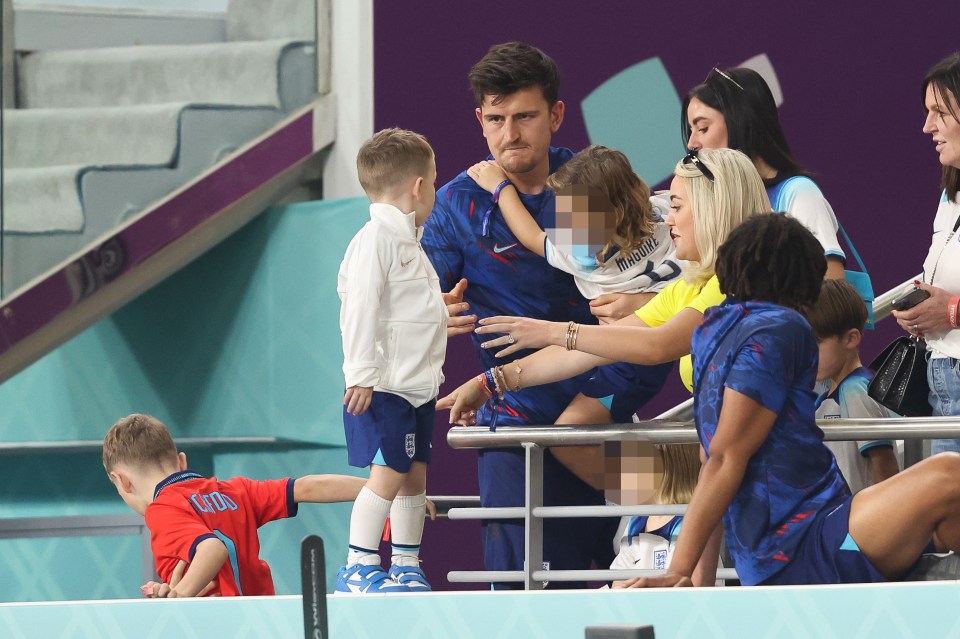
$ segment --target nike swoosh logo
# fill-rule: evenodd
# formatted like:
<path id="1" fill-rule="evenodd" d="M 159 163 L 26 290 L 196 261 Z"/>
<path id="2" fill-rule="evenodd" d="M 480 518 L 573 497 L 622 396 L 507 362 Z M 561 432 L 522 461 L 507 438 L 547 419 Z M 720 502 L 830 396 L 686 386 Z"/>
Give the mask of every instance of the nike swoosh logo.
<path id="1" fill-rule="evenodd" d="M 404 268 L 410 264 L 415 258 L 411 258 L 405 262 L 402 259 L 401 262 L 401 267 Z"/>
<path id="2" fill-rule="evenodd" d="M 499 254 L 508 250 L 516 246 L 519 243 L 514 243 L 503 247 L 501 247 L 495 244 L 493 249 L 494 253 Z"/>

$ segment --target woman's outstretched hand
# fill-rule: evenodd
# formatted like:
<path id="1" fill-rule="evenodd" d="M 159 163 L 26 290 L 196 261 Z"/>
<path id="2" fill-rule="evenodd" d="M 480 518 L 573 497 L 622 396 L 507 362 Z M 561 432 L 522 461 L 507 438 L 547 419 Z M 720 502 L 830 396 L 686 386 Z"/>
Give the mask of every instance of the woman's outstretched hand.
<path id="1" fill-rule="evenodd" d="M 503 333 L 503 336 L 494 338 L 482 343 L 481 348 L 505 348 L 495 353 L 496 357 L 504 357 L 524 349 L 535 349 L 555 344 L 563 346 L 567 327 L 566 323 L 546 321 L 522 317 L 502 316 L 493 316 L 478 321 L 480 325 L 475 332 L 481 334 Z"/>

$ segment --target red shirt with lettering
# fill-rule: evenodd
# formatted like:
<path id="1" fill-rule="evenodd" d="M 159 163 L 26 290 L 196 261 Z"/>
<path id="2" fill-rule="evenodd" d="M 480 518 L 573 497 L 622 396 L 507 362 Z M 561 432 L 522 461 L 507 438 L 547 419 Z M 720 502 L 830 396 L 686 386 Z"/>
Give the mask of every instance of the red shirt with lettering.
<path id="1" fill-rule="evenodd" d="M 215 578 L 217 586 L 206 596 L 275 595 L 274 585 L 268 564 L 259 558 L 258 528 L 269 521 L 295 516 L 298 507 L 293 497 L 294 479 L 259 481 L 238 477 L 225 481 L 204 477 L 195 472 L 188 470 L 173 474 L 157 486 L 153 502 L 148 506 L 145 514 L 146 524 L 151 532 L 151 544 L 157 572 L 163 582 L 168 583 L 179 560 L 191 562 L 197 546 L 201 541 L 212 537 L 220 539 L 228 549 L 228 559 Z"/>

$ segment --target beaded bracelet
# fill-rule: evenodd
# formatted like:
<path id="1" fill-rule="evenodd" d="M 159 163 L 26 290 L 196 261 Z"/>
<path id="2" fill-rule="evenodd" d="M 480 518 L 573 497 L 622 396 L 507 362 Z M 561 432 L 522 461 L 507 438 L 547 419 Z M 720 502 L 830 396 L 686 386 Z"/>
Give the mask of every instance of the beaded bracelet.
<path id="1" fill-rule="evenodd" d="M 486 372 L 482 373 L 476 378 L 480 385 L 481 389 L 485 394 L 488 399 L 493 396 L 493 392 L 488 385 L 487 374 Z"/>
<path id="2" fill-rule="evenodd" d="M 502 366 L 496 366 L 491 369 L 495 385 L 496 392 L 500 400 L 504 400 L 505 393 L 508 389 L 504 375 Z"/>
<path id="3" fill-rule="evenodd" d="M 500 194 L 503 188 L 513 184 L 509 179 L 505 179 L 498 184 L 493 192 L 493 202 L 496 203 L 499 201 Z"/>
<path id="4" fill-rule="evenodd" d="M 947 307 L 947 314 L 948 324 L 953 328 L 958 328 L 958 305 L 960 305 L 960 295 L 950 297 Z"/>

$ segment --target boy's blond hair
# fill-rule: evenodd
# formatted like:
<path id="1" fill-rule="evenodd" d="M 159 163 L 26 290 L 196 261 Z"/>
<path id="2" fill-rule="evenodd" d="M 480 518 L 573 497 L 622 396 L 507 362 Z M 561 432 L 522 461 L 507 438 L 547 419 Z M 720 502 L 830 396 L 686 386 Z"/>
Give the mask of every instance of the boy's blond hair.
<path id="1" fill-rule="evenodd" d="M 376 133 L 361 146 L 357 156 L 357 165 L 358 177 L 362 187 L 371 200 L 375 200 L 403 185 L 406 181 L 427 175 L 434 155 L 433 149 L 423 135 L 407 130 L 396 128 L 387 128 Z"/>
<path id="2" fill-rule="evenodd" d="M 167 427 L 159 420 L 151 416 L 142 414 L 132 414 L 117 421 L 109 430 L 104 439 L 102 457 L 105 470 L 109 473 L 121 464 L 139 467 L 161 467 L 178 464 L 178 451 Z"/>

